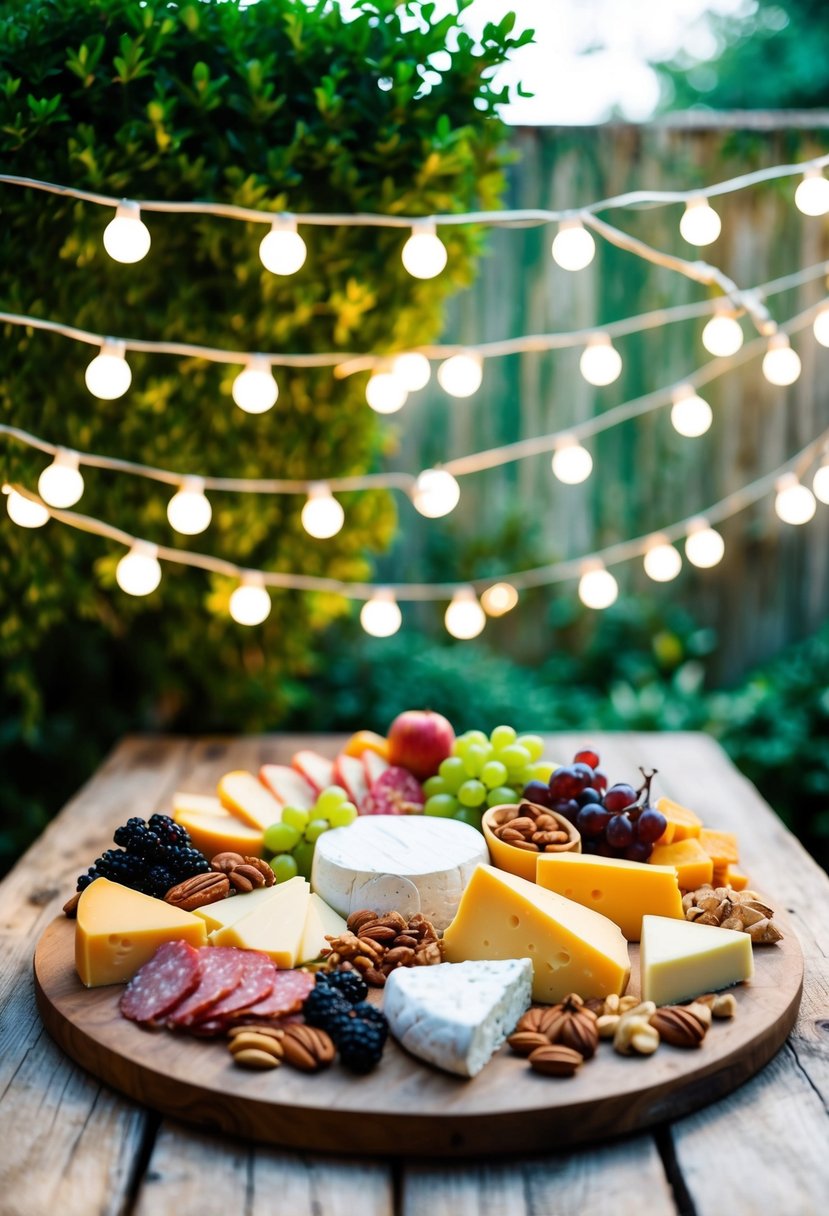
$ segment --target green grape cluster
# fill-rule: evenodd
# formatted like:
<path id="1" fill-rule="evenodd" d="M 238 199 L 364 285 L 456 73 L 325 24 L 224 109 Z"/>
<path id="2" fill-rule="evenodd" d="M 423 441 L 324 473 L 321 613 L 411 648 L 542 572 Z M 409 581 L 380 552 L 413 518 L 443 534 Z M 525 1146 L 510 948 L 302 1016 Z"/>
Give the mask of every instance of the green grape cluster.
<path id="1" fill-rule="evenodd" d="M 542 761 L 544 742 L 540 736 L 530 734 L 518 736 L 514 728 L 501 724 L 488 736 L 481 730 L 471 730 L 456 738 L 451 755 L 440 764 L 438 774 L 428 779 L 423 786 L 426 799 L 424 814 L 457 819 L 479 829 L 484 810 L 497 805 L 519 803 L 524 785 L 534 780 L 547 782 L 555 767 L 554 763 Z"/>
<path id="2" fill-rule="evenodd" d="M 284 807 L 281 821 L 271 825 L 264 833 L 265 850 L 273 855 L 269 862 L 277 883 L 282 883 L 298 875 L 310 879 L 316 841 L 323 833 L 331 828 L 349 826 L 357 817 L 357 807 L 348 798 L 347 791 L 336 785 L 324 789 L 310 810 L 289 806 Z"/>

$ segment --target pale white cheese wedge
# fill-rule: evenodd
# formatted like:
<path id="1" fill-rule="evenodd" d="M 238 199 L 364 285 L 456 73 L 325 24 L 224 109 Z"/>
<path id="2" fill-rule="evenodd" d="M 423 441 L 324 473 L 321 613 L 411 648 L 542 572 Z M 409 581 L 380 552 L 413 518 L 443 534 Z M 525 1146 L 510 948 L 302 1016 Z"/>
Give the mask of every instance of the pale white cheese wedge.
<path id="1" fill-rule="evenodd" d="M 413 968 L 398 968 L 390 974 L 384 992 L 383 1009 L 394 1037 L 413 1055 L 446 1071 L 469 1077 L 480 1072 L 512 1031 L 521 1016 L 530 1007 L 533 971 L 529 958 L 508 960 L 449 963 Z"/>
<path id="2" fill-rule="evenodd" d="M 641 992 L 643 1000 L 652 1000 L 658 1005 L 673 1004 L 750 979 L 754 971 L 751 938 L 745 933 L 723 928 L 645 914 L 642 923 L 640 960 L 641 972 Z"/>
<path id="3" fill-rule="evenodd" d="M 482 833 L 456 820 L 416 815 L 410 816 L 360 816 L 352 825 L 323 833 L 317 840 L 312 871 L 312 889 L 343 917 L 364 907 L 381 912 L 398 911 L 408 918 L 420 912 L 441 931 L 453 920 L 463 891 L 478 863 L 490 860 Z"/>
<path id="4" fill-rule="evenodd" d="M 305 924 L 298 957 L 298 963 L 308 962 L 317 958 L 323 949 L 328 947 L 327 935 L 338 936 L 346 931 L 346 921 L 317 895 L 312 893 L 309 898 Z"/>

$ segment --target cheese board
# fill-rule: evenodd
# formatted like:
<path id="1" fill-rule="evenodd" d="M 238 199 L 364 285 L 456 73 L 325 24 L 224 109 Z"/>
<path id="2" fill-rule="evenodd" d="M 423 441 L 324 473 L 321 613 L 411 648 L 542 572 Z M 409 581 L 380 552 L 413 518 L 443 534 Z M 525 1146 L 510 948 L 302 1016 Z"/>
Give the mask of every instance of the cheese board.
<path id="1" fill-rule="evenodd" d="M 599 1058 L 565 1081 L 540 1076 L 504 1046 L 474 1079 L 451 1076 L 416 1060 L 390 1039 L 379 1069 L 359 1078 L 336 1068 L 309 1076 L 286 1068 L 256 1074 L 239 1069 L 219 1043 L 146 1030 L 126 1021 L 119 1013 L 120 985 L 85 989 L 74 968 L 74 922 L 59 917 L 45 929 L 34 957 L 35 992 L 40 1015 L 51 1036 L 73 1060 L 118 1090 L 168 1116 L 245 1139 L 320 1152 L 438 1157 L 515 1154 L 546 1151 L 629 1133 L 689 1113 L 726 1095 L 761 1069 L 781 1047 L 794 1023 L 802 993 L 803 957 L 791 926 L 780 916 L 783 938 L 773 949 L 756 949 L 754 979 L 734 989 L 738 1016 L 714 1025 L 701 1050 L 684 1051 L 665 1046 L 649 1058 L 626 1058 L 602 1047 Z M 631 991 L 638 993 L 639 946 L 631 944 Z"/>

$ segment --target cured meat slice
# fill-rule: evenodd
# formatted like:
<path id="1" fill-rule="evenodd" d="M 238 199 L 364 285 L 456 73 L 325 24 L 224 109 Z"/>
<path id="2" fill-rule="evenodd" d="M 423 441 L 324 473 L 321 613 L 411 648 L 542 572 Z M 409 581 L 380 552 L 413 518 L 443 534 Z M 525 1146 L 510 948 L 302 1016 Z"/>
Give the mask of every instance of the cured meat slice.
<path id="1" fill-rule="evenodd" d="M 167 1019 L 167 1025 L 175 1027 L 188 1027 L 200 1017 L 204 1017 L 211 1008 L 235 990 L 241 984 L 244 970 L 243 961 L 244 952 L 234 947 L 203 947 L 199 949 L 200 963 L 200 974 L 198 987 L 171 1011 Z"/>
<path id="2" fill-rule="evenodd" d="M 174 941 L 162 944 L 149 961 L 142 966 L 129 983 L 120 1000 L 120 1011 L 126 1018 L 145 1025 L 157 1025 L 164 1016 L 196 990 L 201 972 L 199 950 L 184 941 Z"/>
<path id="3" fill-rule="evenodd" d="M 303 1002 L 315 985 L 315 977 L 304 971 L 278 970 L 275 975 L 273 987 L 269 995 L 252 1005 L 234 1014 L 231 1020 L 235 1023 L 244 1020 L 260 1020 L 275 1019 L 299 1011 Z"/>
<path id="4" fill-rule="evenodd" d="M 273 988 L 277 970 L 269 957 L 259 952 L 245 951 L 242 958 L 243 972 L 241 983 L 228 995 L 205 1011 L 204 1016 L 195 1019 L 196 1024 L 206 1021 L 222 1021 L 228 1017 L 253 1005 L 269 996 Z"/>

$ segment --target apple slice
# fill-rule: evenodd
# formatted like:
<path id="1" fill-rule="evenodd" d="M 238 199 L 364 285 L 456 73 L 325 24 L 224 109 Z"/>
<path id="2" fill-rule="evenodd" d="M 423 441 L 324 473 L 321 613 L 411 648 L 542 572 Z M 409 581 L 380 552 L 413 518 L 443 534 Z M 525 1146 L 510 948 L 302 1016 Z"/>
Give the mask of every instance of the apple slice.
<path id="1" fill-rule="evenodd" d="M 333 762 L 320 754 L 310 750 L 305 750 L 295 753 L 292 759 L 292 766 L 305 779 L 318 796 L 326 788 L 334 783 L 333 772 Z"/>
<path id="2" fill-rule="evenodd" d="M 342 753 L 335 760 L 333 768 L 333 782 L 344 789 L 353 803 L 359 808 L 370 787 L 366 778 L 366 772 L 362 760 Z"/>
<path id="3" fill-rule="evenodd" d="M 385 759 L 375 752 L 366 749 L 361 758 L 364 767 L 367 784 L 370 789 L 376 780 L 390 767 L 389 763 Z"/>
<path id="4" fill-rule="evenodd" d="M 285 765 L 267 764 L 260 767 L 259 778 L 262 783 L 283 806 L 289 805 L 304 810 L 310 810 L 316 802 L 316 793 L 307 780 L 293 768 Z"/>

